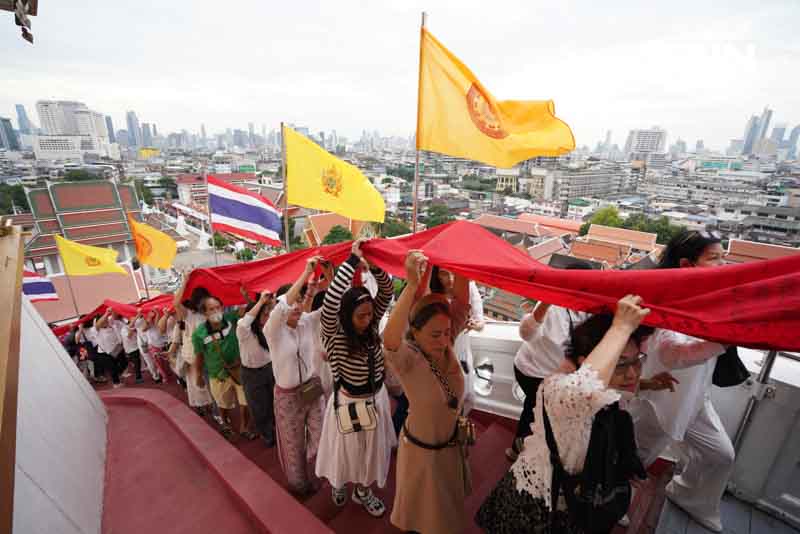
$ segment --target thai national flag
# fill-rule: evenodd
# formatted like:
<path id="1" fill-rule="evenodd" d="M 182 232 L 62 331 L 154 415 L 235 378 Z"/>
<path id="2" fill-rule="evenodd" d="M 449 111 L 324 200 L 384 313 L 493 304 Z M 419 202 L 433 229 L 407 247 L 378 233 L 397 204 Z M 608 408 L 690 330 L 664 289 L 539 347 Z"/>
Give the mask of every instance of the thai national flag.
<path id="1" fill-rule="evenodd" d="M 23 294 L 27 295 L 31 302 L 60 300 L 52 282 L 48 279 L 28 270 L 24 270 L 23 277 Z"/>
<path id="2" fill-rule="evenodd" d="M 239 235 L 254 240 L 271 245 L 280 246 L 281 242 L 280 238 L 282 213 L 268 199 L 237 186 L 232 185 L 217 179 L 212 176 L 208 176 L 208 202 L 212 229 Z"/>

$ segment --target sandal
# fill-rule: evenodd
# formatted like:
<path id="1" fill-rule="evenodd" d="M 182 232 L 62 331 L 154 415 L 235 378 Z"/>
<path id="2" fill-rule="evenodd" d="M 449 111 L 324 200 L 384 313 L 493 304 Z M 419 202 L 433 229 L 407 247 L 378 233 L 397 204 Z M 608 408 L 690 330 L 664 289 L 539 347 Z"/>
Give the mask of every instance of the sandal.
<path id="1" fill-rule="evenodd" d="M 332 499 L 335 505 L 339 507 L 343 507 L 346 503 L 347 491 L 346 487 L 339 489 L 332 487 Z"/>
<path id="2" fill-rule="evenodd" d="M 258 434 L 250 431 L 240 431 L 239 435 L 244 438 L 251 441 L 256 439 L 258 436 Z"/>
<path id="3" fill-rule="evenodd" d="M 220 429 L 221 434 L 227 439 L 225 440 L 232 441 L 234 435 L 234 431 L 229 427 L 225 426 Z"/>
<path id="4" fill-rule="evenodd" d="M 377 497 L 376 497 L 370 488 L 366 488 L 362 494 L 357 488 L 353 491 L 352 498 L 353 502 L 363 505 L 367 512 L 374 517 L 380 517 L 384 515 L 385 511 L 385 504 Z"/>

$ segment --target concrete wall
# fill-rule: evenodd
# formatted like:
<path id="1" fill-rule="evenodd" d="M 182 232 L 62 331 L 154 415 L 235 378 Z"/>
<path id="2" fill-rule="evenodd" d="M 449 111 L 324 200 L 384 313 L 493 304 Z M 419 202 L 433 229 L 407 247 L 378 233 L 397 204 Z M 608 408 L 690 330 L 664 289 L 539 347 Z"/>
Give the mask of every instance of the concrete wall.
<path id="1" fill-rule="evenodd" d="M 13 533 L 18 534 L 100 534 L 101 528 L 106 455 L 106 433 L 107 415 L 104 406 L 32 305 L 24 299 L 21 314 L 21 334 Z"/>

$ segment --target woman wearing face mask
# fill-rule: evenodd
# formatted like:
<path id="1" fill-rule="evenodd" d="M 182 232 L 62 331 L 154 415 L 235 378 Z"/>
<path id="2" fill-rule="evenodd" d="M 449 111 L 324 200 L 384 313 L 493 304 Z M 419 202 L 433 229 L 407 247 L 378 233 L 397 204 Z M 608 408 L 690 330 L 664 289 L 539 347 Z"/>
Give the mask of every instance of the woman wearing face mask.
<path id="1" fill-rule="evenodd" d="M 721 532 L 720 502 L 734 464 L 735 454 L 730 440 L 711 402 L 709 394 L 717 357 L 726 351 L 723 345 L 659 328 L 647 342 L 646 350 L 650 355 L 643 371 L 647 377 L 669 370 L 679 382 L 674 393 L 666 391 L 643 391 L 640 396 L 643 401 L 632 406 L 639 453 L 645 466 L 652 464 L 672 441 L 681 442 L 688 461 L 682 472 L 676 475 L 666 488 L 667 497 L 688 513 L 698 522 L 712 531 Z M 684 231 L 672 239 L 663 252 L 658 268 L 705 268 L 723 265 L 724 250 L 718 237 L 707 232 Z"/>
<path id="2" fill-rule="evenodd" d="M 384 332 L 384 346 L 388 364 L 400 381 L 409 400 L 409 413 L 400 436 L 397 463 L 397 485 L 391 519 L 392 524 L 403 530 L 430 533 L 461 533 L 465 527 L 464 514 L 465 484 L 460 445 L 456 438 L 456 425 L 463 406 L 465 379 L 453 348 L 453 338 L 466 326 L 468 306 L 468 281 L 458 276 L 454 281 L 450 298 L 435 292 L 414 302 L 420 283 L 420 273 L 425 272 L 427 259 L 420 251 L 410 251 L 405 262 L 407 284 L 392 312 Z"/>
<path id="3" fill-rule="evenodd" d="M 533 434 L 526 438 L 524 447 L 515 463 L 481 506 L 476 516 L 476 522 L 488 533 L 497 534 L 557 532 L 577 534 L 582 532 L 565 507 L 561 498 L 555 506 L 552 502 L 551 487 L 553 472 L 543 414 L 546 409 L 561 464 L 570 475 L 583 471 L 595 418 L 606 417 L 623 407 L 618 404 L 622 393 L 632 394 L 637 388 L 645 355 L 640 348 L 642 341 L 651 329 L 639 325 L 650 310 L 641 307 L 641 298 L 629 295 L 619 301 L 613 318 L 607 315 L 595 315 L 575 327 L 570 338 L 567 352 L 568 364 L 577 370 L 567 374 L 560 372 L 545 378 L 537 392 Z M 628 416 L 627 423 L 612 427 L 619 460 L 614 463 L 615 479 L 624 481 L 645 475 L 636 453 L 636 445 Z"/>
<path id="4" fill-rule="evenodd" d="M 370 268 L 380 288 L 374 300 L 365 286 L 351 287 L 354 273 L 363 259 L 361 248 L 364 239 L 353 242 L 351 255 L 340 267 L 325 296 L 321 312 L 322 338 L 334 380 L 334 392 L 327 404 L 316 466 L 316 476 L 327 478 L 332 486 L 332 499 L 337 506 L 345 506 L 347 497 L 346 483 L 355 483 L 352 499 L 355 503 L 363 505 L 369 514 L 379 518 L 386 511 L 382 501 L 374 495 L 370 487 L 374 482 L 380 487 L 384 487 L 390 466 L 391 450 L 396 444 L 396 435 L 392 424 L 389 399 L 384 384 L 384 357 L 378 329 L 379 321 L 387 309 L 393 294 L 393 287 L 388 275 L 377 267 Z M 361 412 L 366 428 L 347 419 L 352 404 L 352 411 Z"/>
<path id="5" fill-rule="evenodd" d="M 469 281 L 468 291 L 469 297 L 468 307 L 469 311 L 469 316 L 466 324 L 466 328 L 458 333 L 454 343 L 454 349 L 465 376 L 464 401 L 464 414 L 468 414 L 474 406 L 475 394 L 474 385 L 475 381 L 474 370 L 474 361 L 471 346 L 469 330 L 482 331 L 485 325 L 483 311 L 483 303 L 482 298 L 475 282 Z M 430 288 L 431 293 L 442 294 L 452 298 L 455 280 L 453 273 L 434 265 L 431 273 Z"/>

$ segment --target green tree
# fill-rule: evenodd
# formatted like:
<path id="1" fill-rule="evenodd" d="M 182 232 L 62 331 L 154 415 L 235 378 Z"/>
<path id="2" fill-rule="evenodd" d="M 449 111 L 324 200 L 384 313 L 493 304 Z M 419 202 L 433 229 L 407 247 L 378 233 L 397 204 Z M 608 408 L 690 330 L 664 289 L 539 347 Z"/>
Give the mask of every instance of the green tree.
<path id="1" fill-rule="evenodd" d="M 623 221 L 616 206 L 607 206 L 602 208 L 593 214 L 590 220 L 591 223 L 611 227 L 622 227 Z"/>
<path id="2" fill-rule="evenodd" d="M 250 261 L 255 258 L 255 254 L 252 250 L 248 248 L 244 248 L 236 253 L 236 259 L 242 261 Z"/>
<path id="3" fill-rule="evenodd" d="M 383 237 L 393 237 L 406 234 L 411 233 L 411 228 L 402 221 L 398 219 L 388 218 L 388 216 L 383 224 L 380 232 Z"/>
<path id="4" fill-rule="evenodd" d="M 347 229 L 340 225 L 334 225 L 324 239 L 322 243 L 324 245 L 339 243 L 354 240 L 352 233 Z"/>
<path id="5" fill-rule="evenodd" d="M 428 209 L 428 215 L 423 221 L 428 229 L 430 228 L 453 221 L 455 219 L 450 214 L 449 208 L 443 204 L 433 204 Z"/>
<path id="6" fill-rule="evenodd" d="M 393 278 L 393 288 L 395 297 L 399 299 L 402 292 L 405 287 L 406 283 L 405 281 L 399 278 Z"/>
<path id="7" fill-rule="evenodd" d="M 145 187 L 142 180 L 135 180 L 134 184 L 138 196 L 140 200 L 149 205 L 153 205 L 153 197 L 151 192 L 149 188 Z"/>
<path id="8" fill-rule="evenodd" d="M 98 177 L 92 174 L 87 171 L 80 169 L 75 170 L 71 170 L 66 173 L 64 177 L 65 181 L 83 181 L 94 180 Z"/>
<path id="9" fill-rule="evenodd" d="M 224 249 L 224 247 L 231 242 L 223 236 L 219 232 L 214 232 L 213 237 L 213 244 L 212 242 L 212 238 L 209 237 L 208 244 L 214 246 L 217 250 Z"/>
<path id="10" fill-rule="evenodd" d="M 22 185 L 16 185 L 0 184 L 0 214 L 12 214 L 15 206 L 18 210 L 29 211 L 29 204 Z"/>
<path id="11" fill-rule="evenodd" d="M 393 179 L 389 177 L 386 177 L 382 179 L 381 183 L 384 184 L 389 184 L 393 183 L 394 180 Z"/>

